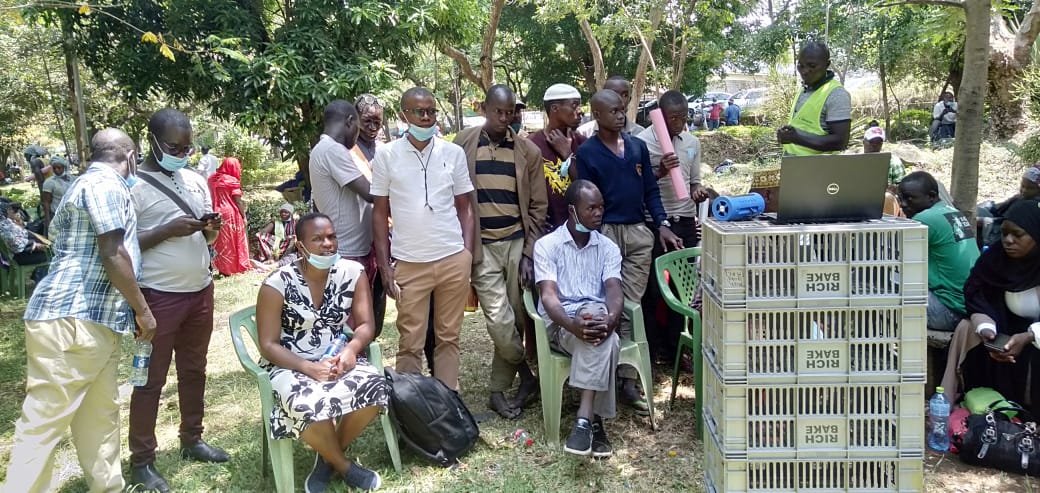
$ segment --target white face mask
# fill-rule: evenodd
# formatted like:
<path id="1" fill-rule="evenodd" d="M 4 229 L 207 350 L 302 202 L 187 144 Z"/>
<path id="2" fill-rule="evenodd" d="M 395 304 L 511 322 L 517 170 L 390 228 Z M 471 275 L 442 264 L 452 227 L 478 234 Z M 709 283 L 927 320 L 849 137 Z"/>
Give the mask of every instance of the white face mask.
<path id="1" fill-rule="evenodd" d="M 328 270 L 340 260 L 340 256 L 337 252 L 330 255 L 316 255 L 310 252 L 301 244 L 300 246 L 303 251 L 307 253 L 307 262 L 316 269 L 323 270 Z"/>

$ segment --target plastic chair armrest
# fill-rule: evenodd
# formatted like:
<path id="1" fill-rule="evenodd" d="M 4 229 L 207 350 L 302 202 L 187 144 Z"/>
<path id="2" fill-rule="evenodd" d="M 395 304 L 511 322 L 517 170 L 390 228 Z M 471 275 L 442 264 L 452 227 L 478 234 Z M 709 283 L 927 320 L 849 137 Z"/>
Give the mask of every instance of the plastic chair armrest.
<path id="1" fill-rule="evenodd" d="M 640 304 L 626 300 L 624 304 L 624 312 L 629 315 L 632 325 L 632 331 L 631 336 L 633 341 L 637 343 L 643 343 L 647 342 L 642 312 L 642 308 Z"/>

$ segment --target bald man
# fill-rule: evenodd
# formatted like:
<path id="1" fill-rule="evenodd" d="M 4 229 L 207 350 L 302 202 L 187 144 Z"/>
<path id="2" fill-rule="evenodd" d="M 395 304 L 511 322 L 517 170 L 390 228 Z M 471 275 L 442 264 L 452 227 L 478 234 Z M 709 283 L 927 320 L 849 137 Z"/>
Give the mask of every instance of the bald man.
<path id="1" fill-rule="evenodd" d="M 626 112 L 631 100 L 631 84 L 624 76 L 614 75 L 607 79 L 604 85 L 604 89 L 611 90 L 618 94 L 621 98 Z M 576 132 L 586 138 L 590 138 L 598 132 L 599 126 L 595 118 L 578 127 Z M 622 132 L 635 136 L 642 132 L 644 128 L 626 117 Z"/>
<path id="2" fill-rule="evenodd" d="M 132 140 L 119 129 L 106 129 L 97 133 L 92 142 L 92 163 L 85 173 L 68 188 L 65 199 L 54 211 L 52 236 L 55 254 L 48 275 L 36 288 L 25 311 L 25 346 L 28 358 L 26 395 L 15 432 L 5 483 L 0 490 L 6 493 L 55 491 L 59 485 L 52 483 L 54 450 L 69 429 L 90 491 L 119 493 L 125 484 L 121 475 L 117 370 L 121 353 L 121 337 L 135 330 L 138 340 L 152 340 L 157 323 L 135 279 L 141 262 L 137 234 L 137 217 L 129 189 L 135 178 L 136 152 Z"/>
<path id="3" fill-rule="evenodd" d="M 139 219 L 138 230 L 142 255 L 141 285 L 145 298 L 159 322 L 153 346 L 147 383 L 133 389 L 130 406 L 129 445 L 131 452 L 131 485 L 141 485 L 146 490 L 169 491 L 169 485 L 154 466 L 157 446 L 155 427 L 160 399 L 172 358 L 176 355 L 177 382 L 180 417 L 180 454 L 182 458 L 205 462 L 226 462 L 229 458 L 226 452 L 202 441 L 208 345 L 213 329 L 213 286 L 210 271 L 209 245 L 215 240 L 221 226 L 219 214 L 213 213 L 208 183 L 200 175 L 186 167 L 193 151 L 192 128 L 187 116 L 178 110 L 167 108 L 154 113 L 148 124 L 149 150 L 139 172 L 140 180 L 132 189 L 135 208 Z"/>
<path id="4" fill-rule="evenodd" d="M 645 223 L 644 209 L 649 212 L 651 226 L 656 228 L 663 250 L 668 251 L 683 248 L 683 242 L 673 233 L 664 207 L 647 145 L 641 140 L 623 132 L 626 121 L 624 99 L 614 91 L 605 89 L 596 93 L 591 100 L 592 113 L 599 126 L 599 131 L 577 150 L 575 161 L 578 177 L 590 181 L 598 187 L 602 194 L 604 202 L 602 233 L 616 243 L 622 253 L 622 287 L 627 300 L 640 304 L 648 282 L 655 235 Z M 635 381 L 636 373 L 630 366 L 618 369 L 618 376 L 622 383 L 621 398 L 642 415 L 649 415 L 649 405 L 640 393 Z M 619 335 L 629 337 L 631 333 L 631 319 L 622 321 Z"/>
<path id="5" fill-rule="evenodd" d="M 471 280 L 486 319 L 488 332 L 494 344 L 489 387 L 490 392 L 489 407 L 508 420 L 519 418 L 524 404 L 539 384 L 526 363 L 521 337 L 524 325 L 520 322 L 524 312 L 521 289 L 533 284 L 533 245 L 543 234 L 548 204 L 539 148 L 527 139 L 516 135 L 511 127 L 516 111 L 516 97 L 507 85 L 493 85 L 488 91 L 483 104 L 486 120 L 482 127 L 472 127 L 461 131 L 454 141 L 465 150 L 471 180 L 475 188 L 474 203 L 476 207 L 474 226 L 474 256 Z M 504 397 L 519 372 L 520 386 L 512 401 Z"/>

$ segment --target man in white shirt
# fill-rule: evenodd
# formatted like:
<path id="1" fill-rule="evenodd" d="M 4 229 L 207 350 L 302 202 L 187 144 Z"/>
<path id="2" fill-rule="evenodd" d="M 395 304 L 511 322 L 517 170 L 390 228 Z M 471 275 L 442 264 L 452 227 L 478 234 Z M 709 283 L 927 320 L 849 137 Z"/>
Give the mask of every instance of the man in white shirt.
<path id="1" fill-rule="evenodd" d="M 945 91 L 933 108 L 933 120 L 938 125 L 934 133 L 934 140 L 945 138 L 953 138 L 955 135 L 955 129 L 957 117 L 957 103 L 952 92 Z"/>
<path id="2" fill-rule="evenodd" d="M 218 158 L 210 153 L 210 148 L 206 145 L 201 147 L 202 156 L 199 161 L 197 166 L 197 170 L 199 174 L 208 179 L 208 177 L 214 174 L 219 164 Z"/>
<path id="3" fill-rule="evenodd" d="M 433 365 L 434 375 L 450 388 L 459 390 L 459 336 L 465 305 L 469 290 L 475 227 L 470 195 L 474 188 L 470 180 L 465 153 L 461 147 L 436 137 L 436 101 L 426 88 L 415 87 L 406 91 L 401 99 L 401 109 L 409 125 L 406 136 L 377 149 L 373 162 L 371 193 L 374 197 L 373 227 L 378 265 L 387 293 L 397 301 L 399 341 L 396 370 L 400 372 L 422 373 L 422 352 L 428 318 L 430 295 L 434 298 L 433 316 L 436 342 Z M 394 238 L 391 252 L 388 220 L 392 214 L 394 224 Z"/>
<path id="4" fill-rule="evenodd" d="M 192 149 L 192 128 L 186 115 L 169 107 L 154 114 L 148 124 L 149 152 L 138 173 L 139 180 L 132 189 L 142 259 L 140 279 L 141 290 L 157 322 L 147 383 L 133 390 L 130 407 L 129 445 L 131 452 L 131 485 L 141 485 L 143 490 L 169 491 L 170 487 L 154 466 L 157 445 L 155 427 L 160 398 L 174 351 L 176 354 L 179 408 L 181 414 L 180 435 L 181 457 L 206 462 L 226 462 L 229 458 L 227 453 L 202 441 L 207 354 L 213 328 L 213 293 L 208 245 L 214 241 L 221 226 L 221 218 L 212 212 L 212 204 L 207 182 L 198 174 L 186 168 Z"/>
<path id="5" fill-rule="evenodd" d="M 646 143 L 650 154 L 650 160 L 660 188 L 661 199 L 674 233 L 682 239 L 685 246 L 692 247 L 699 243 L 699 226 L 697 222 L 697 204 L 709 197 L 708 189 L 701 184 L 701 149 L 699 140 L 685 129 L 688 110 L 686 99 L 680 92 L 672 90 L 664 93 L 658 100 L 673 147 L 675 152 L 664 154 L 653 125 L 636 136 Z M 656 361 L 668 362 L 675 356 L 680 332 L 683 328 L 683 317 L 669 310 L 668 326 L 659 327 L 655 317 L 649 315 L 645 319 L 651 357 Z M 656 308 L 661 299 L 661 294 L 657 283 L 655 270 L 651 268 L 649 281 L 643 299 L 644 313 L 652 314 L 657 312 Z M 675 167 L 681 171 L 683 186 L 688 189 L 690 197 L 681 201 L 677 198 L 670 174 Z M 652 254 L 654 260 L 665 253 L 657 237 L 656 228 L 649 228 L 656 234 Z M 648 219 L 648 227 L 654 223 Z"/>
<path id="6" fill-rule="evenodd" d="M 607 79 L 603 88 L 611 90 L 617 93 L 621 96 L 626 111 L 631 101 L 631 84 L 625 77 L 618 75 L 614 75 Z M 592 119 L 577 128 L 576 132 L 586 138 L 590 138 L 597 133 L 599 127 L 596 119 Z M 626 119 L 625 125 L 622 131 L 633 136 L 637 135 L 645 129 L 636 123 L 631 119 Z"/>

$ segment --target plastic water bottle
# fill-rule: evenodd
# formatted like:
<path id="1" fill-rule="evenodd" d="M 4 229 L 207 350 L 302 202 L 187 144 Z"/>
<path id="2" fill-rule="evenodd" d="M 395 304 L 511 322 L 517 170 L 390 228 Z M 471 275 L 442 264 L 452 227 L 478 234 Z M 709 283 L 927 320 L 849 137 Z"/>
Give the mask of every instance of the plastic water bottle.
<path id="1" fill-rule="evenodd" d="M 348 339 L 346 332 L 344 331 L 337 336 L 323 354 L 319 360 L 322 361 L 329 359 L 339 354 L 347 343 Z"/>
<path id="2" fill-rule="evenodd" d="M 150 357 L 153 347 L 150 341 L 145 341 L 141 340 L 136 342 L 132 363 L 130 382 L 132 386 L 139 387 L 147 385 L 150 361 Z"/>
<path id="3" fill-rule="evenodd" d="M 933 451 L 942 452 L 948 451 L 950 444 L 950 438 L 948 432 L 948 423 L 951 405 L 944 396 L 942 387 L 937 387 L 935 393 L 929 401 L 929 411 L 930 423 L 927 438 L 928 447 Z"/>

